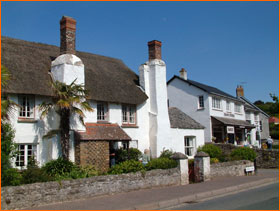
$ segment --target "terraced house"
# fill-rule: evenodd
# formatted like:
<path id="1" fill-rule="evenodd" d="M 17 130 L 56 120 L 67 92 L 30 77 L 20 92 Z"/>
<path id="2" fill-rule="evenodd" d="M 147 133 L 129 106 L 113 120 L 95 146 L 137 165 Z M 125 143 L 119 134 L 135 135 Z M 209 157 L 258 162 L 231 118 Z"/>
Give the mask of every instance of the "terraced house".
<path id="1" fill-rule="evenodd" d="M 268 119 L 268 115 L 266 114 L 251 103 L 244 96 L 244 91 L 242 86 L 238 86 L 236 90 L 236 97 L 229 94 L 215 87 L 204 84 L 191 80 L 187 76 L 187 72 L 183 67 L 180 71 L 180 76 L 173 76 L 168 82 L 168 97 L 170 106 L 174 106 L 177 107 L 200 123 L 205 127 L 205 142 L 228 143 L 239 145 L 251 145 L 259 147 L 261 146 L 260 139 L 267 139 L 269 134 Z"/>
<path id="2" fill-rule="evenodd" d="M 168 108 L 167 102 L 166 69 L 165 63 L 161 58 L 161 41 L 152 41 L 148 43 L 149 53 L 149 60 L 139 67 L 139 76 L 132 71 L 120 60 L 90 53 L 76 51 L 75 47 L 76 21 L 72 18 L 63 16 L 60 22 L 61 42 L 60 47 L 15 39 L 2 36 L 2 64 L 8 68 L 12 75 L 12 79 L 8 87 L 1 91 L 22 107 L 15 109 L 14 115 L 9 118 L 15 130 L 15 142 L 19 144 L 19 153 L 13 163 L 15 167 L 24 168 L 27 164 L 30 157 L 35 156 L 40 166 L 50 160 L 58 158 L 61 152 L 59 135 L 49 138 L 43 137 L 48 131 L 58 129 L 59 123 L 59 116 L 53 111 L 44 119 L 40 119 L 41 113 L 38 108 L 41 103 L 51 101 L 53 94 L 50 82 L 56 80 L 69 84 L 74 81 L 78 84 L 84 84 L 89 93 L 88 100 L 94 112 L 85 112 L 84 124 L 80 123 L 75 115 L 71 117 L 70 148 L 70 159 L 79 164 L 90 164 L 95 165 L 97 169 L 104 170 L 109 168 L 110 150 L 121 147 L 125 148 L 132 147 L 137 148 L 142 151 L 149 149 L 152 157 L 157 157 L 163 149 L 170 149 L 174 151 L 186 153 L 190 158 L 194 155 L 197 147 L 204 144 L 204 127 L 177 108 Z"/>

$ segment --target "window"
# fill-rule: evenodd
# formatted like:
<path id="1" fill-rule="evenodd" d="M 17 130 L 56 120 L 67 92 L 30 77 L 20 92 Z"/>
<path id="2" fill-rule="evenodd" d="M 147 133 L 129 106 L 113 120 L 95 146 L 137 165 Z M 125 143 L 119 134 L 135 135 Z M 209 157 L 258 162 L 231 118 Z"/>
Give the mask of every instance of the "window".
<path id="1" fill-rule="evenodd" d="M 235 112 L 237 113 L 241 113 L 241 105 L 239 104 L 235 104 Z"/>
<path id="2" fill-rule="evenodd" d="M 18 147 L 18 153 L 16 157 L 15 165 L 18 167 L 22 167 L 27 166 L 30 159 L 34 156 L 36 159 L 36 155 L 37 147 L 36 145 L 28 144 L 19 144 Z"/>
<path id="3" fill-rule="evenodd" d="M 226 111 L 230 112 L 231 110 L 231 105 L 229 101 L 226 101 Z"/>
<path id="4" fill-rule="evenodd" d="M 123 105 L 122 108 L 122 122 L 125 124 L 136 124 L 136 106 L 134 105 Z"/>
<path id="5" fill-rule="evenodd" d="M 204 108 L 204 97 L 203 96 L 199 96 L 198 99 L 199 102 L 198 103 L 199 109 Z"/>
<path id="6" fill-rule="evenodd" d="M 212 108 L 219 109 L 221 109 L 221 100 L 219 98 L 213 97 L 212 100 Z"/>
<path id="7" fill-rule="evenodd" d="M 19 115 L 20 117 L 29 118 L 34 118 L 34 96 L 24 95 L 22 95 L 20 96 L 19 97 L 20 112 Z"/>
<path id="8" fill-rule="evenodd" d="M 190 136 L 186 136 L 184 142 L 185 150 L 185 154 L 188 156 L 194 156 L 195 152 L 195 137 Z"/>
<path id="9" fill-rule="evenodd" d="M 250 115 L 251 114 L 246 112 L 245 115 L 247 121 L 250 121 L 251 120 Z"/>
<path id="10" fill-rule="evenodd" d="M 106 103 L 98 102 L 97 105 L 97 120 L 100 121 L 109 121 L 108 108 L 108 104 Z"/>
<path id="11" fill-rule="evenodd" d="M 263 128 L 262 124 L 262 121 L 259 121 L 260 130 L 261 132 Z"/>

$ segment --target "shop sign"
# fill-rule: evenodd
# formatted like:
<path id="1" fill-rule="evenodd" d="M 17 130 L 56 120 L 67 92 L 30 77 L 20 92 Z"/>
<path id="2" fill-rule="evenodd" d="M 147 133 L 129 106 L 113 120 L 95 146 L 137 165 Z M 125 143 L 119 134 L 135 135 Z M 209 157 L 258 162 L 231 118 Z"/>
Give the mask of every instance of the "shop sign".
<path id="1" fill-rule="evenodd" d="M 224 116 L 231 117 L 235 117 L 235 115 L 231 113 L 224 113 Z"/>
<path id="2" fill-rule="evenodd" d="M 249 166 L 251 167 L 246 167 L 245 171 L 247 172 L 251 172 L 255 170 L 254 166 Z"/>
<path id="3" fill-rule="evenodd" d="M 232 126 L 227 126 L 227 133 L 230 134 L 234 134 L 234 127 Z"/>

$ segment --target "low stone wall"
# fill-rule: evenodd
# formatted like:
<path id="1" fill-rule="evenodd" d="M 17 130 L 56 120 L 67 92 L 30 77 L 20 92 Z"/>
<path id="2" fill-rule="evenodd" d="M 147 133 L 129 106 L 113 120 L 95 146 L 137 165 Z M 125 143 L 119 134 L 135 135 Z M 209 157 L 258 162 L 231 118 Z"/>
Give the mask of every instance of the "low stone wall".
<path id="1" fill-rule="evenodd" d="M 279 168 L 279 150 L 274 149 L 270 150 L 259 149 L 255 149 L 255 150 L 257 154 L 256 163 L 257 161 L 257 167 L 260 168 Z"/>
<path id="2" fill-rule="evenodd" d="M 1 187 L 1 208 L 7 210 L 30 208 L 30 207 L 77 199 L 96 196 L 100 195 L 131 191 L 141 189 L 164 186 L 175 185 L 180 185 L 180 172 L 178 168 L 162 170 L 154 170 L 143 173 L 139 172 L 119 175 L 114 175 L 98 176 L 89 178 L 72 180 L 57 182 L 37 183 L 26 185 L 10 187 Z"/>
<path id="3" fill-rule="evenodd" d="M 256 163 L 258 168 L 279 168 L 279 150 L 275 149 L 270 150 L 266 149 L 259 149 L 253 148 L 257 154 Z M 229 156 L 232 151 L 238 147 L 231 144 L 214 144 L 217 146 L 221 148 L 223 153 L 227 156 Z"/>
<path id="4" fill-rule="evenodd" d="M 212 164 L 210 166 L 210 177 L 213 178 L 220 176 L 244 176 L 245 174 L 245 168 L 250 166 L 254 166 L 254 163 L 250 161 L 245 160 L 242 160 L 238 161 L 233 161 L 220 163 Z"/>

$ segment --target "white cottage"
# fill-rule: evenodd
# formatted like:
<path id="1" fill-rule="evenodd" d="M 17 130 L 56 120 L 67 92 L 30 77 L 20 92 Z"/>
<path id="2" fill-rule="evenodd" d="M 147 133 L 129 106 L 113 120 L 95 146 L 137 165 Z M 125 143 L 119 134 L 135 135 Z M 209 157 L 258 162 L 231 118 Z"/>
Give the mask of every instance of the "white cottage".
<path id="1" fill-rule="evenodd" d="M 180 72 L 180 76 L 173 76 L 167 83 L 168 97 L 170 106 L 173 106 L 178 108 L 204 126 L 205 126 L 205 142 L 231 143 L 237 145 L 248 145 L 248 144 L 260 147 L 260 139 L 259 112 L 247 103 L 245 103 L 244 98 L 235 97 L 220 90 L 214 87 L 210 86 L 188 79 L 186 70 L 182 69 Z M 249 112 L 251 116 L 249 117 Z"/>
<path id="2" fill-rule="evenodd" d="M 11 71 L 12 79 L 8 87 L 1 91 L 15 102 L 21 105 L 9 119 L 15 129 L 15 141 L 19 147 L 19 153 L 14 162 L 14 167 L 23 168 L 27 165 L 29 157 L 34 155 L 41 166 L 51 159 L 57 159 L 60 153 L 59 135 L 52 138 L 43 138 L 48 131 L 58 129 L 59 123 L 59 117 L 54 111 L 44 119 L 40 119 L 40 113 L 37 107 L 43 102 L 50 101 L 53 94 L 50 84 L 51 78 L 68 84 L 76 79 L 76 83 L 85 84 L 85 88 L 89 91 L 89 102 L 95 112 L 85 114 L 84 125 L 80 124 L 75 116 L 71 117 L 71 130 L 70 159 L 79 164 L 91 164 L 102 170 L 109 169 L 110 149 L 118 147 L 135 147 L 142 151 L 149 148 L 152 157 L 158 157 L 163 149 L 169 149 L 187 154 L 192 157 L 197 147 L 204 144 L 204 127 L 176 108 L 167 108 L 166 66 L 161 57 L 161 42 L 157 41 L 148 42 L 149 50 L 149 61 L 139 67 L 140 77 L 132 71 L 120 60 L 94 54 L 76 51 L 75 47 L 76 21 L 72 18 L 64 16 L 60 21 L 61 43 L 60 48 L 55 46 L 2 37 L 2 63 Z"/>

